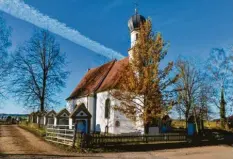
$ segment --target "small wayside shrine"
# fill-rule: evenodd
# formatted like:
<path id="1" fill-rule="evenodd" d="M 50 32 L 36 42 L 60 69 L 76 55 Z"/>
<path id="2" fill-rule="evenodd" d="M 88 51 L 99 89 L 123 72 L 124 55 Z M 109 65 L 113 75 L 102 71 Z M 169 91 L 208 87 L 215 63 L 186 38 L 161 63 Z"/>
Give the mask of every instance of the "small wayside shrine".
<path id="1" fill-rule="evenodd" d="M 69 123 L 69 115 L 70 115 L 69 111 L 65 108 L 63 109 L 59 112 L 57 114 L 55 117 L 54 126 L 60 125 L 65 126 L 67 126 Z"/>
<path id="2" fill-rule="evenodd" d="M 31 112 L 33 113 L 29 114 L 29 122 L 33 123 L 37 123 L 37 113 L 35 112 Z"/>
<path id="3" fill-rule="evenodd" d="M 76 105 L 75 109 L 74 110 L 70 115 L 69 124 L 70 129 L 72 129 L 72 125 L 76 125 L 77 132 L 86 133 L 90 133 L 90 128 L 91 124 L 90 121 L 92 116 L 83 103 L 82 104 Z"/>
<path id="4" fill-rule="evenodd" d="M 37 124 L 42 125 L 44 125 L 45 120 L 44 122 L 44 116 L 48 113 L 45 111 L 40 112 L 42 111 L 38 111 L 37 114 Z"/>
<path id="5" fill-rule="evenodd" d="M 54 119 L 56 115 L 56 112 L 53 110 L 50 111 L 46 114 L 44 118 L 45 124 L 43 125 L 54 125 Z"/>

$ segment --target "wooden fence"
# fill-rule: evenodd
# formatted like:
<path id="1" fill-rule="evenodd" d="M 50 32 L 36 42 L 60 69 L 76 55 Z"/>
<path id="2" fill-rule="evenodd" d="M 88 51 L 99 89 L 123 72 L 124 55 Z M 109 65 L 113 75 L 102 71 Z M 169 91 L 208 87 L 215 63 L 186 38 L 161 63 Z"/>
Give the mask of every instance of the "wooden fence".
<path id="1" fill-rule="evenodd" d="M 186 134 L 182 133 L 170 133 L 155 135 L 132 135 L 130 134 L 126 135 L 100 134 L 84 134 L 76 133 L 75 129 L 71 129 L 66 125 L 61 125 L 55 126 L 51 125 L 46 127 L 46 135 L 45 139 L 48 141 L 61 144 L 70 146 L 74 146 L 75 144 L 81 147 L 93 147 L 121 145 L 133 144 L 148 143 L 169 142 L 183 142 L 187 140 Z"/>
<path id="2" fill-rule="evenodd" d="M 88 146 L 103 146 L 103 145 L 107 146 L 114 145 L 118 145 L 122 144 L 124 145 L 128 144 L 145 143 L 149 143 L 168 142 L 185 142 L 187 138 L 185 134 L 174 133 L 170 133 L 168 134 L 150 135 L 111 135 L 93 134 L 79 135 L 78 137 L 78 141 L 81 141 L 81 144 L 83 147 Z"/>
<path id="3" fill-rule="evenodd" d="M 73 146 L 75 142 L 75 130 L 73 129 L 69 129 L 67 125 L 60 125 L 56 126 L 50 126 L 46 127 L 46 135 L 45 139 L 48 141 L 61 144 L 71 146 Z"/>

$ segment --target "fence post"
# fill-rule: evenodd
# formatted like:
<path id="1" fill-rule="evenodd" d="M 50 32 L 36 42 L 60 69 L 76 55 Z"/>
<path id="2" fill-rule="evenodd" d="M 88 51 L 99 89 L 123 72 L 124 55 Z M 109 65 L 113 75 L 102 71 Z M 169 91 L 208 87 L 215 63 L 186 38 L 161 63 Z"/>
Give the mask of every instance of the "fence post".
<path id="1" fill-rule="evenodd" d="M 73 140 L 72 147 L 75 147 L 76 138 L 77 130 L 77 123 L 75 123 L 74 126 L 74 130 L 73 134 L 74 132 L 73 136 Z"/>

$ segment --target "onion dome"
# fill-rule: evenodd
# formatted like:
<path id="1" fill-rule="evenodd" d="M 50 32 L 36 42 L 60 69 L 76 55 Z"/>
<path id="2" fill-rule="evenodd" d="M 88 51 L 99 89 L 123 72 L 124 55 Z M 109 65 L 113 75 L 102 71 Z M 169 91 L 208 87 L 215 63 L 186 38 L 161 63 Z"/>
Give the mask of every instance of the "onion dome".
<path id="1" fill-rule="evenodd" d="M 131 32 L 137 29 L 139 29 L 141 23 L 144 23 L 146 21 L 145 17 L 139 14 L 138 13 L 136 8 L 135 10 L 135 14 L 132 16 L 131 17 L 128 22 L 128 27 L 130 31 Z"/>

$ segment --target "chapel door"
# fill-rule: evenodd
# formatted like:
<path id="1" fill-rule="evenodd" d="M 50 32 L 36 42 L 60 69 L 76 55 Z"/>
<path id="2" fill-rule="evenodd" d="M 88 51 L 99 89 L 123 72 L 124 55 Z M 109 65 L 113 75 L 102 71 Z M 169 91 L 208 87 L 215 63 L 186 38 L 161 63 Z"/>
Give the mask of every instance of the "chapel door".
<path id="1" fill-rule="evenodd" d="M 77 125 L 77 131 L 81 133 L 87 133 L 87 124 L 85 120 L 78 120 Z"/>

